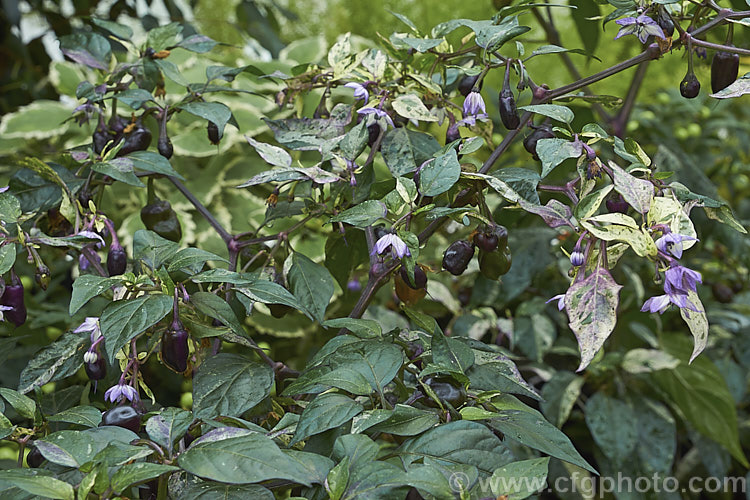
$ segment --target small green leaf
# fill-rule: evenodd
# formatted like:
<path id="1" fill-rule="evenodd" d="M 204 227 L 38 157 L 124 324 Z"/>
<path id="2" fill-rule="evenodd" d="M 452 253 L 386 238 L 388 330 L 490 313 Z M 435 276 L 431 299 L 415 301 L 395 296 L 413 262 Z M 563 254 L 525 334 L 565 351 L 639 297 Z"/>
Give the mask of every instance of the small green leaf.
<path id="1" fill-rule="evenodd" d="M 408 119 L 413 119 L 421 121 L 433 122 L 438 121 L 438 118 L 430 113 L 418 96 L 414 94 L 408 94 L 397 97 L 392 103 L 393 109 L 401 116 Z M 442 40 L 438 40 L 438 44 L 442 42 Z"/>
<path id="2" fill-rule="evenodd" d="M 279 167 L 291 167 L 292 159 L 288 152 L 280 147 L 256 141 L 249 136 L 245 136 L 245 138 L 249 144 L 255 148 L 258 153 L 265 161 L 271 165 Z"/>
<path id="3" fill-rule="evenodd" d="M 363 411 L 363 406 L 345 395 L 336 393 L 327 393 L 318 395 L 305 409 L 300 417 L 291 445 L 304 440 L 313 435 L 344 425 L 357 415 Z"/>
<path id="4" fill-rule="evenodd" d="M 111 487 L 114 492 L 118 494 L 122 493 L 127 487 L 139 484 L 158 477 L 163 474 L 179 470 L 179 468 L 174 466 L 162 464 L 145 462 L 135 462 L 137 463 L 126 464 L 120 467 L 111 477 Z"/>
<path id="5" fill-rule="evenodd" d="M 37 406 L 33 400 L 17 391 L 8 388 L 0 387 L 0 394 L 16 411 L 22 417 L 33 420 L 35 418 Z"/>
<path id="6" fill-rule="evenodd" d="M 75 496 L 73 487 L 68 483 L 47 475 L 45 475 L 50 473 L 46 471 L 26 469 L 0 470 L 0 481 L 16 487 L 33 495 L 46 498 L 68 500 L 74 500 Z"/>
<path id="7" fill-rule="evenodd" d="M 549 457 L 548 457 L 513 462 L 495 470 L 490 480 L 493 494 L 499 497 L 502 495 L 508 500 L 522 500 L 545 488 L 548 471 L 548 467 Z"/>
<path id="8" fill-rule="evenodd" d="M 572 111 L 568 108 L 564 106 L 549 104 L 541 104 L 537 105 L 532 105 L 522 106 L 517 109 L 527 111 L 551 118 L 555 120 L 569 124 L 572 122 L 575 117 Z"/>
<path id="9" fill-rule="evenodd" d="M 232 309 L 224 299 L 212 293 L 206 292 L 196 292 L 191 295 L 191 302 L 199 312 L 220 321 L 231 328 L 237 334 L 241 336 L 245 336 L 246 332 Z"/>
<path id="10" fill-rule="evenodd" d="M 291 258 L 292 264 L 287 276 L 292 292 L 302 305 L 316 321 L 322 322 L 329 302 L 334 292 L 334 281 L 329 271 L 324 267 L 314 262 L 301 253 L 294 252 Z"/>
<path id="11" fill-rule="evenodd" d="M 358 227 L 366 227 L 371 225 L 381 219 L 385 218 L 387 214 L 387 210 L 385 206 L 382 202 L 375 200 L 367 200 L 346 210 L 330 219 L 329 223 L 342 222 Z"/>
<path id="12" fill-rule="evenodd" d="M 101 411 L 92 406 L 77 406 L 63 411 L 51 416 L 47 417 L 48 420 L 54 422 L 64 422 L 91 428 L 95 428 L 101 423 L 102 417 Z"/>
<path id="13" fill-rule="evenodd" d="M 585 420 L 594 440 L 606 457 L 610 458 L 615 466 L 621 466 L 628 458 L 635 448 L 639 438 L 636 415 L 632 408 L 622 401 L 598 392 L 589 398 L 586 404 Z"/>
<path id="14" fill-rule="evenodd" d="M 137 151 L 127 155 L 125 158 L 128 158 L 136 169 L 165 175 L 178 178 L 178 179 L 185 180 L 183 176 L 176 172 L 167 159 L 161 155 L 150 151 Z"/>
<path id="15" fill-rule="evenodd" d="M 122 285 L 125 281 L 121 278 L 108 278 L 92 275 L 80 275 L 73 284 L 73 288 L 69 308 L 69 312 L 71 316 L 77 312 L 80 308 L 93 298 L 109 290 L 114 286 Z"/>
<path id="16" fill-rule="evenodd" d="M 420 171 L 419 182 L 420 193 L 424 196 L 435 196 L 443 193 L 449 190 L 459 179 L 461 172 L 461 168 L 455 150 L 451 149 L 448 153 L 441 155 L 422 167 Z"/>
<path id="17" fill-rule="evenodd" d="M 160 413 L 150 418 L 146 423 L 146 431 L 150 439 L 158 444 L 167 450 L 171 450 L 175 441 L 183 437 L 193 420 L 192 412 L 176 408 L 166 408 Z"/>

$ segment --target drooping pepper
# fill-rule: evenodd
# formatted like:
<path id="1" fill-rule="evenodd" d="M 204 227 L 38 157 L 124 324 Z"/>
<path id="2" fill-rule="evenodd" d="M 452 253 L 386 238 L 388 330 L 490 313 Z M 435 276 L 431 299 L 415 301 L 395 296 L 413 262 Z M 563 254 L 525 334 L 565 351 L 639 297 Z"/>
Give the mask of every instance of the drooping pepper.
<path id="1" fill-rule="evenodd" d="M 214 145 L 219 145 L 221 138 L 219 133 L 218 126 L 213 122 L 209 120 L 207 127 L 207 135 L 210 142 Z"/>
<path id="2" fill-rule="evenodd" d="M 157 149 L 160 155 L 164 157 L 169 160 L 173 154 L 173 146 L 169 137 L 167 133 L 166 124 L 166 118 L 167 114 L 165 111 L 162 119 L 159 123 L 159 136 L 157 144 Z"/>
<path id="3" fill-rule="evenodd" d="M 148 182 L 148 204 L 141 209 L 140 216 L 142 221 L 146 228 L 157 233 L 162 237 L 172 241 L 179 242 L 182 236 L 181 227 L 179 220 L 169 201 L 157 199 L 154 193 L 153 186 L 153 179 L 150 178 Z"/>
<path id="4" fill-rule="evenodd" d="M 691 45 L 689 41 L 687 46 L 688 58 L 688 69 L 687 73 L 680 84 L 680 92 L 683 97 L 688 98 L 694 98 L 698 96 L 700 91 L 700 83 L 693 70 L 693 54 Z"/>
<path id="5" fill-rule="evenodd" d="M 19 327 L 24 324 L 27 318 L 27 312 L 24 301 L 24 289 L 20 280 L 16 275 L 14 271 L 11 271 L 11 284 L 6 286 L 0 300 L 0 305 L 13 308 L 12 309 L 3 311 L 4 318 L 11 322 L 17 327 Z"/>
<path id="6" fill-rule="evenodd" d="M 97 381 L 103 379 L 106 375 L 107 369 L 106 360 L 102 356 L 97 353 L 97 357 L 96 361 L 92 362 L 84 362 L 84 368 L 86 373 L 90 380 Z"/>
<path id="7" fill-rule="evenodd" d="M 438 398 L 441 402 L 450 404 L 453 408 L 457 408 L 465 403 L 467 399 L 467 395 L 464 386 L 456 381 L 452 377 L 436 375 L 425 378 L 425 383 Z M 428 397 L 421 400 L 425 405 L 431 407 L 438 407 L 437 403 L 433 399 Z"/>
<path id="8" fill-rule="evenodd" d="M 509 247 L 505 246 L 502 250 L 499 246 L 495 251 L 489 252 L 480 251 L 478 260 L 479 264 L 480 273 L 487 278 L 491 280 L 496 280 L 501 276 L 505 274 L 509 271 L 512 264 L 512 256 Z"/>
<path id="9" fill-rule="evenodd" d="M 499 112 L 503 125 L 510 130 L 516 130 L 520 125 L 520 118 L 518 113 L 514 96 L 510 86 L 510 64 L 507 64 L 504 82 L 499 98 Z"/>
<path id="10" fill-rule="evenodd" d="M 525 138 L 523 142 L 524 147 L 532 156 L 534 160 L 539 160 L 536 149 L 537 149 L 537 144 L 540 139 L 554 138 L 555 136 L 551 129 L 546 126 L 540 126 Z"/>
<path id="11" fill-rule="evenodd" d="M 129 125 L 124 129 L 125 137 L 124 143 L 122 147 L 118 152 L 116 156 L 120 157 L 136 151 L 144 151 L 150 146 L 152 139 L 152 133 L 139 122 Z"/>
<path id="12" fill-rule="evenodd" d="M 176 372 L 181 373 L 187 370 L 187 364 L 189 351 L 188 344 L 188 333 L 179 319 L 178 312 L 178 300 L 175 295 L 174 306 L 173 321 L 167 331 L 163 333 L 161 340 L 161 347 L 160 351 L 162 360 L 166 366 Z"/>
<path id="13" fill-rule="evenodd" d="M 414 269 L 414 285 L 410 282 L 406 268 L 402 266 L 399 273 L 394 277 L 394 285 L 396 294 L 401 301 L 408 306 L 414 305 L 426 296 L 427 276 L 423 269 L 417 264 Z"/>
<path id="14" fill-rule="evenodd" d="M 740 60 L 739 54 L 721 51 L 715 53 L 712 60 L 711 69 L 711 84 L 712 92 L 715 93 L 727 87 L 737 80 Z"/>

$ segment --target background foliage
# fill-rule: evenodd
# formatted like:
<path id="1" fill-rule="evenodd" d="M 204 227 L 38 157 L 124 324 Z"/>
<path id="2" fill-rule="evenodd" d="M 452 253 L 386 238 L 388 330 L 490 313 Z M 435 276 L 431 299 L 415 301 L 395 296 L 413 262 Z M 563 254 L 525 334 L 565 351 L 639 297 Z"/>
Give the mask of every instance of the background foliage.
<path id="1" fill-rule="evenodd" d="M 681 261 L 704 276 L 698 292 L 710 325 L 707 348 L 690 364 L 691 332 L 675 309 L 660 315 L 639 312 L 643 301 L 661 292 L 651 263 L 628 251 L 610 273 L 621 289 L 615 330 L 585 370 L 577 373 L 581 356 L 567 316 L 546 300 L 569 287 L 570 254 L 578 235 L 568 227 L 549 228 L 536 216 L 485 188 L 487 211 L 508 229 L 514 265 L 499 281 L 480 275 L 476 258 L 458 278 L 440 270 L 444 251 L 455 240 L 468 238 L 478 219 L 464 227 L 462 212 L 420 247 L 418 262 L 427 266 L 427 295 L 405 309 L 394 291 L 398 270 L 375 294 L 361 321 L 346 320 L 367 288 L 371 266 L 365 234 L 350 217 L 341 226 L 315 205 L 316 191 L 309 180 L 274 192 L 275 184 L 264 182 L 236 189 L 275 166 L 319 164 L 318 151 L 297 150 L 268 127 L 294 117 L 319 117 L 323 87 L 312 88 L 302 75 L 324 73 L 332 60 L 329 50 L 349 32 L 353 53 L 387 44 L 392 31 L 417 34 L 386 10 L 406 15 L 427 38 L 431 27 L 454 18 L 491 19 L 498 9 L 489 2 L 235 1 L 166 2 L 143 10 L 124 0 L 114 2 L 3 2 L 1 75 L 0 176 L 20 203 L 23 229 L 61 238 L 71 230 L 54 211 L 63 199 L 44 162 L 78 195 L 87 177 L 101 183 L 90 192 L 97 211 L 111 220 L 129 259 L 130 282 L 140 275 L 148 295 L 126 301 L 136 311 L 114 311 L 111 293 L 98 296 L 93 270 L 79 271 L 81 247 L 107 255 L 84 235 L 67 246 L 49 241 L 37 249 L 51 276 L 45 290 L 34 279 L 40 268 L 19 244 L 14 268 L 24 285 L 28 321 L 18 328 L 4 321 L 0 370 L 3 498 L 136 495 L 140 493 L 183 498 L 290 496 L 349 498 L 454 497 L 453 473 L 485 478 L 509 463 L 518 464 L 520 475 L 547 474 L 548 483 L 565 476 L 665 475 L 680 478 L 746 476 L 749 443 L 747 406 L 750 339 L 747 236 L 738 231 L 750 218 L 747 97 L 722 100 L 708 96 L 712 50 L 694 57 L 695 72 L 704 87 L 698 99 L 682 99 L 677 87 L 688 66 L 684 46 L 650 62 L 640 78 L 636 67 L 592 85 L 591 93 L 625 99 L 637 79 L 638 96 L 621 135 L 632 138 L 667 180 L 731 206 L 738 224 L 720 224 L 695 207 L 690 214 L 699 241 Z M 186 188 L 228 233 L 270 237 L 238 254 L 255 274 L 229 274 L 232 252 L 205 216 L 163 175 L 152 181 L 157 195 L 171 204 L 182 226 L 179 246 L 146 232 L 139 211 L 150 202 L 145 176 L 106 181 L 69 153 L 89 151 L 98 118 L 80 125 L 70 118 L 74 108 L 84 103 L 80 82 L 102 83 L 104 72 L 63 58 L 55 40 L 78 32 L 110 36 L 114 27 L 95 23 L 90 16 L 117 21 L 133 30 L 132 36 L 110 38 L 117 62 L 144 60 L 147 32 L 174 20 L 183 28 L 174 42 L 199 33 L 221 43 L 208 52 L 173 48 L 166 60 L 179 69 L 162 80 L 170 105 L 186 94 L 184 82 L 205 82 L 211 67 L 223 66 L 214 82 L 235 91 L 203 94 L 207 101 L 225 103 L 234 117 L 217 146 L 208 141 L 205 120 L 217 110 L 174 113 L 167 126 L 175 154 L 160 173 L 180 175 Z M 644 47 L 633 37 L 613 40 L 620 26 L 602 19 L 620 7 L 618 18 L 634 13 L 634 2 L 568 2 L 578 9 L 544 8 L 521 12 L 518 22 L 532 29 L 520 37 L 526 55 L 549 43 L 585 52 L 537 56 L 525 66 L 534 81 L 554 89 L 640 54 Z M 139 352 L 152 354 L 139 368 L 143 416 L 138 437 L 121 427 L 99 426 L 103 412 L 113 406 L 102 395 L 118 381 L 127 357 L 114 358 L 136 332 Z M 484 140 L 460 161 L 480 166 L 507 135 L 497 108 L 505 70 L 501 67 L 488 71 L 482 91 L 491 122 L 461 132 Z M 172 327 L 173 284 L 183 282 L 191 299 L 180 302 L 180 318 L 193 340 L 186 376 L 167 369 L 157 353 L 163 333 Z M 90 335 L 72 332 L 88 317 L 101 317 L 108 375 L 95 386 L 82 367 Z M 569 129 L 577 131 L 593 121 L 612 134 L 614 128 L 585 99 L 562 103 L 575 114 Z M 520 145 L 527 127 L 496 163 L 501 170 L 516 167 L 540 173 L 540 164 Z M 369 201 L 397 192 L 390 164 L 375 155 Z M 440 391 L 468 385 L 468 402 L 430 393 L 423 369 L 433 366 L 447 382 Z M 142 121 L 154 138 L 140 173 L 156 171 L 159 125 L 152 115 Z M 14 468 L 33 442 L 47 460 L 38 472 Z M 324 112 L 334 114 L 336 104 L 353 105 L 352 90 L 332 84 Z M 576 175 L 576 161 L 568 158 L 543 181 L 560 186 Z M 405 71 L 425 73 L 427 56 L 394 49 L 388 55 L 404 58 Z M 685 16 L 684 28 L 699 2 L 654 2 Z M 444 145 L 447 124 L 419 121 L 419 128 Z M 626 167 L 634 161 L 599 143 L 597 153 Z M 446 36 L 454 51 L 472 31 L 465 27 Z M 459 116 L 463 100 L 453 82 L 444 86 Z M 453 62 L 463 70 L 481 67 L 482 60 L 468 55 Z M 143 111 L 120 98 L 117 113 L 126 118 Z M 736 24 L 733 44 L 747 48 L 746 27 Z M 724 44 L 727 28 L 719 27 L 704 39 Z M 662 493 L 616 494 L 620 498 L 669 498 Z M 589 498 L 585 493 L 546 492 L 542 497 Z M 518 57 L 513 39 L 498 49 L 505 57 Z M 301 86 L 279 106 L 279 92 L 292 85 Z M 747 9 L 745 1 L 719 2 L 723 8 Z M 9 286 L 11 256 L 0 259 Z M 229 457 L 241 456 L 235 471 L 223 468 Z M 341 200 L 373 209 L 354 194 Z M 6 205 L 1 206 L 6 229 L 13 225 Z M 622 100 L 603 111 L 616 118 Z M 702 493 L 707 498 L 733 498 L 731 493 Z M 531 102 L 528 90 L 518 96 L 518 106 Z M 546 22 L 551 14 L 559 40 Z M 262 144 L 288 146 L 286 153 Z M 487 495 L 474 487 L 471 499 Z M 743 54 L 739 75 L 748 72 Z M 131 320 L 143 312 L 139 328 Z"/>

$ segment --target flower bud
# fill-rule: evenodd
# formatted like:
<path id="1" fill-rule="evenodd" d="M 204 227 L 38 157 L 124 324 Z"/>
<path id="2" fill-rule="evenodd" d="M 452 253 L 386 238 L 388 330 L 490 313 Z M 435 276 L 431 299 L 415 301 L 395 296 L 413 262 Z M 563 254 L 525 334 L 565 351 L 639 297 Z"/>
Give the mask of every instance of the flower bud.
<path id="1" fill-rule="evenodd" d="M 575 250 L 570 256 L 570 261 L 573 266 L 576 267 L 583 265 L 585 258 L 584 253 L 579 250 Z"/>

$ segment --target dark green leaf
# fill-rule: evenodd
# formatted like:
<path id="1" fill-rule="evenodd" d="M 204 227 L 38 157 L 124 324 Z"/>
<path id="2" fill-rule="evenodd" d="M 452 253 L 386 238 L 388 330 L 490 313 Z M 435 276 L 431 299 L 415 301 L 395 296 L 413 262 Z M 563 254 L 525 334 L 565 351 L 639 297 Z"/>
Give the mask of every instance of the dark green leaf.
<path id="1" fill-rule="evenodd" d="M 194 115 L 214 123 L 218 128 L 219 134 L 219 138 L 223 137 L 224 128 L 232 117 L 231 109 L 224 104 L 219 102 L 194 101 L 179 105 L 178 107 Z"/>
<path id="2" fill-rule="evenodd" d="M 64 422 L 91 428 L 95 428 L 101 423 L 102 417 L 101 411 L 92 406 L 77 406 L 63 411 L 51 416 L 47 417 L 48 420 L 54 422 Z"/>
<path id="3" fill-rule="evenodd" d="M 194 34 L 184 39 L 176 45 L 179 47 L 197 53 L 205 53 L 211 51 L 218 43 L 207 36 L 198 34 Z"/>
<path id="4" fill-rule="evenodd" d="M 152 269 L 156 270 L 173 257 L 179 251 L 179 244 L 161 237 L 153 231 L 145 230 L 137 230 L 134 235 L 133 242 L 133 253 L 136 260 L 141 260 Z"/>
<path id="5" fill-rule="evenodd" d="M 19 392 L 24 394 L 51 381 L 59 380 L 74 374 L 80 367 L 83 362 L 83 354 L 88 343 L 88 336 L 69 332 L 56 341 L 46 346 L 33 357 L 21 373 L 18 388 Z"/>
<path id="6" fill-rule="evenodd" d="M 178 179 L 185 180 L 178 172 L 176 172 L 167 159 L 161 155 L 151 151 L 137 151 L 127 155 L 125 158 L 129 159 L 135 168 L 140 170 L 162 174 L 178 178 Z"/>
<path id="7" fill-rule="evenodd" d="M 14 265 L 16 258 L 16 248 L 14 243 L 10 243 L 0 247 L 0 275 L 5 274 Z"/>
<path id="8" fill-rule="evenodd" d="M 287 276 L 292 292 L 309 314 L 319 322 L 323 321 L 325 311 L 334 292 L 334 281 L 329 271 L 324 267 L 314 262 L 301 253 L 294 252 L 292 256 L 292 264 Z"/>
<path id="9" fill-rule="evenodd" d="M 60 37 L 60 49 L 65 55 L 74 61 L 92 68 L 104 70 L 108 70 L 111 53 L 111 48 L 108 40 L 102 36 L 95 33 L 77 33 Z"/>
<path id="10" fill-rule="evenodd" d="M 7 224 L 14 224 L 22 214 L 19 200 L 12 194 L 8 192 L 0 193 L 0 220 Z"/>
<path id="11" fill-rule="evenodd" d="M 117 99 L 133 109 L 139 109 L 146 103 L 154 100 L 153 95 L 147 90 L 139 88 L 125 90 L 114 95 L 113 98 Z"/>
<path id="12" fill-rule="evenodd" d="M 617 466 L 624 463 L 635 448 L 639 437 L 635 412 L 625 403 L 599 392 L 588 399 L 586 406 L 585 419 L 592 436 L 602 452 Z"/>
<path id="13" fill-rule="evenodd" d="M 188 483 L 185 488 L 181 491 L 180 495 L 183 500 L 246 500 L 250 499 L 257 500 L 274 500 L 275 498 L 271 491 L 258 485 L 232 485 L 210 482 L 201 482 L 199 483 Z"/>
<path id="14" fill-rule="evenodd" d="M 431 158 L 435 152 L 440 149 L 440 145 L 432 135 L 410 130 L 405 127 L 401 127 L 387 131 L 381 143 L 381 150 L 383 158 L 394 177 L 398 177 L 414 171 L 425 161 Z"/>
<path id="15" fill-rule="evenodd" d="M 0 470 L 0 481 L 12 485 L 29 493 L 40 497 L 56 499 L 71 500 L 75 498 L 73 487 L 68 483 L 46 475 L 47 471 L 43 472 L 38 470 L 24 469 Z"/>
<path id="16" fill-rule="evenodd" d="M 130 40 L 133 36 L 133 32 L 131 28 L 125 25 L 118 23 L 102 19 L 92 17 L 91 22 L 97 26 L 106 30 L 122 40 Z"/>
<path id="17" fill-rule="evenodd" d="M 581 145 L 566 139 L 556 138 L 550 139 L 541 139 L 537 142 L 536 151 L 542 163 L 542 178 L 546 177 L 552 170 L 565 160 L 569 158 L 575 158 L 581 155 L 582 149 Z"/>
<path id="18" fill-rule="evenodd" d="M 330 223 L 339 222 L 343 222 L 354 226 L 363 228 L 371 225 L 381 219 L 385 218 L 387 214 L 387 210 L 385 206 L 382 202 L 375 200 L 367 200 L 333 217 L 329 221 Z"/>
<path id="19" fill-rule="evenodd" d="M 179 468 L 174 466 L 156 463 L 140 462 L 126 464 L 119 468 L 111 477 L 111 487 L 114 492 L 118 494 L 122 493 L 127 487 L 145 482 L 164 474 L 179 470 Z"/>
<path id="20" fill-rule="evenodd" d="M 182 32 L 183 27 L 178 22 L 171 22 L 173 23 L 151 29 L 148 33 L 147 46 L 157 52 L 168 48 L 174 45 L 176 41 L 176 37 Z"/>
<path id="21" fill-rule="evenodd" d="M 101 451 L 114 442 L 126 445 L 139 437 L 130 430 L 114 426 L 105 426 L 78 431 L 67 430 L 54 433 L 34 442 L 44 457 L 51 462 L 68 467 L 78 467 L 90 461 Z"/>
<path id="22" fill-rule="evenodd" d="M 126 158 L 115 158 L 105 162 L 100 162 L 94 163 L 91 167 L 93 171 L 106 175 L 114 179 L 135 187 L 146 187 L 134 173 L 133 162 Z"/>
<path id="23" fill-rule="evenodd" d="M 185 270 L 191 274 L 199 272 L 207 261 L 219 261 L 229 263 L 226 259 L 210 252 L 197 248 L 192 247 L 179 250 L 179 251 L 173 258 L 169 260 L 168 271 L 172 272 L 180 270 Z"/>
<path id="24" fill-rule="evenodd" d="M 420 193 L 425 196 L 435 196 L 443 193 L 449 190 L 459 180 L 461 169 L 455 150 L 451 149 L 449 152 L 436 158 L 421 168 L 419 180 Z"/>
<path id="25" fill-rule="evenodd" d="M 150 439 L 158 444 L 167 450 L 171 450 L 174 442 L 183 436 L 192 422 L 193 417 L 191 412 L 177 408 L 167 408 L 160 413 L 150 418 L 146 423 L 146 431 Z"/>
<path id="26" fill-rule="evenodd" d="M 75 314 L 78 310 L 90 300 L 115 286 L 123 285 L 123 278 L 106 278 L 93 275 L 81 275 L 73 284 L 73 288 L 70 302 L 69 311 L 71 315 Z"/>
<path id="27" fill-rule="evenodd" d="M 28 419 L 34 419 L 36 415 L 36 403 L 31 399 L 18 392 L 8 388 L 0 387 L 0 394 L 14 409 L 19 415 Z"/>
<path id="28" fill-rule="evenodd" d="M 196 292 L 191 295 L 191 302 L 199 312 L 213 318 L 217 319 L 226 325 L 232 328 L 236 334 L 242 336 L 247 335 L 245 331 L 231 307 L 224 299 L 212 293 L 206 292 Z"/>
<path id="29" fill-rule="evenodd" d="M 267 365 L 236 354 L 221 353 L 207 359 L 200 367 L 195 376 L 193 391 L 193 410 L 196 418 L 208 419 L 218 416 L 238 416 L 259 403 L 268 396 L 274 381 L 273 371 Z"/>
<path id="30" fill-rule="evenodd" d="M 105 340 L 105 346 L 108 357 L 110 363 L 114 363 L 116 353 L 127 344 L 130 340 L 158 322 L 172 311 L 173 301 L 171 297 L 160 294 L 142 296 L 131 300 L 122 300 L 111 303 L 104 308 L 100 320 L 101 330 Z"/>
<path id="31" fill-rule="evenodd" d="M 221 440 L 195 443 L 178 458 L 179 465 L 188 472 L 203 478 L 233 484 L 248 484 L 274 479 L 288 480 L 303 485 L 310 486 L 315 479 L 314 475 L 293 458 L 282 452 L 272 440 L 262 435 L 253 433 Z"/>
<path id="32" fill-rule="evenodd" d="M 539 450 L 552 456 L 586 469 L 597 474 L 595 469 L 584 460 L 572 444 L 569 438 L 544 418 L 541 413 L 525 405 L 512 396 L 508 395 L 502 395 L 492 403 L 499 410 L 500 416 L 490 419 L 489 425 L 503 433 L 508 438 L 514 439 L 525 445 Z"/>
<path id="33" fill-rule="evenodd" d="M 363 411 L 363 406 L 345 395 L 336 393 L 326 393 L 318 395 L 305 409 L 300 417 L 291 445 L 304 440 L 313 435 L 344 425 L 357 415 Z"/>

